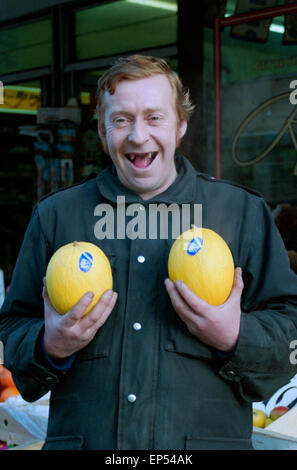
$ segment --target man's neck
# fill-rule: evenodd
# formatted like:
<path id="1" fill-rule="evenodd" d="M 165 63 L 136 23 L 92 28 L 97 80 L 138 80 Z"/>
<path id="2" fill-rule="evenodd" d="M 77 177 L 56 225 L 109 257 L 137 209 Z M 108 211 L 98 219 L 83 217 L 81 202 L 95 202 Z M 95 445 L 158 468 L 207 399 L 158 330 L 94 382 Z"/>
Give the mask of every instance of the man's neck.
<path id="1" fill-rule="evenodd" d="M 147 200 L 151 199 L 159 194 L 160 194 L 166 191 L 173 183 L 176 179 L 178 175 L 177 171 L 175 169 L 175 173 L 172 179 L 163 186 L 149 192 L 138 193 L 138 194 L 143 200 Z"/>

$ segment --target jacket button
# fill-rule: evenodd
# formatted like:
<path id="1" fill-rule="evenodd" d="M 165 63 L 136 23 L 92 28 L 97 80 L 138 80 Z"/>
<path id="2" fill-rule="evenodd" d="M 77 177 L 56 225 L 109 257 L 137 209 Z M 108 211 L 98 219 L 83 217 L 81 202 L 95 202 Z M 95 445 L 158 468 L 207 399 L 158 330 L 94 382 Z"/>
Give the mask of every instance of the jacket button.
<path id="1" fill-rule="evenodd" d="M 127 397 L 127 398 L 130 403 L 134 403 L 135 402 L 137 398 L 135 394 L 129 394 Z"/>
<path id="2" fill-rule="evenodd" d="M 47 376 L 44 378 L 47 383 L 50 383 L 54 381 L 55 379 L 51 376 Z"/>
<path id="3" fill-rule="evenodd" d="M 142 326 L 139 322 L 135 322 L 134 324 L 133 322 L 133 328 L 136 332 L 137 331 L 141 330 Z"/>
<path id="4" fill-rule="evenodd" d="M 137 258 L 137 261 L 140 263 L 144 263 L 145 261 L 145 257 L 141 255 L 140 254 Z"/>

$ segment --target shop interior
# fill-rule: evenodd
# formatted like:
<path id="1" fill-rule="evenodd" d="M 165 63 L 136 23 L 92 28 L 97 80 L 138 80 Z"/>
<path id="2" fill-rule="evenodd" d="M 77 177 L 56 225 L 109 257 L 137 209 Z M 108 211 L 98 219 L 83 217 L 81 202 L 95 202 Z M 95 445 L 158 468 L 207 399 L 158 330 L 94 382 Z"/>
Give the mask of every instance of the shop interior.
<path id="1" fill-rule="evenodd" d="M 164 57 L 175 70 L 186 77 L 181 48 L 181 22 L 178 11 L 180 0 L 152 1 L 118 0 L 99 2 L 62 2 L 58 5 L 0 23 L 0 79 L 4 86 L 4 103 L 0 105 L 1 162 L 0 173 L 1 236 L 0 267 L 4 273 L 6 290 L 9 285 L 19 249 L 33 208 L 40 198 L 52 191 L 78 182 L 92 173 L 97 173 L 109 163 L 109 158 L 104 154 L 97 133 L 96 104 L 96 86 L 98 78 L 117 57 L 136 52 Z M 273 210 L 284 204 L 297 206 L 297 149 L 288 129 L 267 156 L 254 164 L 247 164 L 257 155 L 279 134 L 282 125 L 292 106 L 288 100 L 266 107 L 237 135 L 239 127 L 253 110 L 272 97 L 289 91 L 289 85 L 296 76 L 297 57 L 296 52 L 297 39 L 285 42 L 286 16 L 278 15 L 262 25 L 260 37 L 230 27 L 222 29 L 222 77 L 223 149 L 222 172 L 223 178 L 248 186 L 262 193 Z M 199 170 L 214 175 L 213 18 L 210 14 L 212 2 L 201 2 L 203 42 L 191 48 L 192 62 L 189 68 L 195 86 L 195 66 L 202 84 L 201 101 L 194 85 L 194 102 L 198 103 L 188 139 L 193 150 L 190 159 Z M 237 0 L 220 2 L 220 12 L 227 17 L 239 13 Z M 250 23 L 249 30 L 259 27 Z M 283 0 L 273 4 L 286 5 Z M 234 141 L 237 153 L 235 159 Z"/>

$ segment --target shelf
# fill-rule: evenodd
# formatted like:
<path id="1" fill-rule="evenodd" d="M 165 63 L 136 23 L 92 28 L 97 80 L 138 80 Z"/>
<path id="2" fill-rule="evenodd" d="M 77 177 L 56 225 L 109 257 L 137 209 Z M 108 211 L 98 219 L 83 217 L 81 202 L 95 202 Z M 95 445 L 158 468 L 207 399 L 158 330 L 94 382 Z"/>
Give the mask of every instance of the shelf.
<path id="1" fill-rule="evenodd" d="M 0 177 L 11 178 L 34 178 L 35 176 L 35 175 L 32 171 L 32 173 L 27 172 L 21 173 L 23 172 L 6 172 L 0 171 Z"/>

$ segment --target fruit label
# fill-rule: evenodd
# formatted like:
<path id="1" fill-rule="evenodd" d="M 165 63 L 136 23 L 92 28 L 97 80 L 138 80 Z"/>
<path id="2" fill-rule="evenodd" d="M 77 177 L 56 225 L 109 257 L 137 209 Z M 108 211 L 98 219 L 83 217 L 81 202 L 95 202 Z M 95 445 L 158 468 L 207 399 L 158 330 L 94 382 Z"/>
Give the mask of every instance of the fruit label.
<path id="1" fill-rule="evenodd" d="M 192 256 L 193 256 L 198 252 L 199 252 L 202 247 L 203 243 L 203 239 L 201 237 L 195 236 L 189 243 L 187 249 L 187 253 Z"/>
<path id="2" fill-rule="evenodd" d="M 84 272 L 88 272 L 91 268 L 93 264 L 93 257 L 89 252 L 85 252 L 83 253 L 82 253 L 79 259 L 79 266 L 80 270 Z"/>

